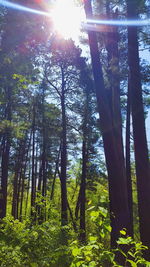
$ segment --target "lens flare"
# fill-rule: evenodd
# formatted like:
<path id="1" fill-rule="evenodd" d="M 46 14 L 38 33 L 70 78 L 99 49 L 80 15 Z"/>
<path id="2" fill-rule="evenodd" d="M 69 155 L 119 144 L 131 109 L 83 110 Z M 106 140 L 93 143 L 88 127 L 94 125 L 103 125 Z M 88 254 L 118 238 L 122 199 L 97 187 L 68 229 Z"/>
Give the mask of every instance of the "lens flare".
<path id="1" fill-rule="evenodd" d="M 13 9 L 22 11 L 31 13 L 39 15 L 46 16 L 50 17 L 51 16 L 50 13 L 34 9 L 26 7 L 22 5 L 9 2 L 10 1 L 0 0 L 0 5 L 4 6 L 5 7 L 11 8 Z"/>
<path id="2" fill-rule="evenodd" d="M 132 26 L 146 26 L 150 25 L 150 19 L 136 20 L 100 20 L 90 19 L 86 19 L 86 20 L 82 22 L 82 28 L 86 30 L 96 31 L 100 31 L 98 27 L 93 28 L 95 27 L 94 26 L 102 25 L 115 26 L 125 26 L 123 27 Z M 4 6 L 5 7 L 15 9 L 21 11 L 27 12 L 35 14 L 49 17 L 53 18 L 52 14 L 49 12 L 42 11 L 24 6 L 19 4 L 13 3 L 6 0 L 0 0 L 0 5 Z M 68 25 L 70 23 L 74 23 L 70 17 L 70 21 L 68 21 Z M 64 13 L 63 15 L 65 16 Z"/>
<path id="3" fill-rule="evenodd" d="M 88 24 L 103 25 L 118 26 L 146 26 L 150 25 L 150 19 L 138 20 L 101 20 L 87 19 L 86 22 Z"/>

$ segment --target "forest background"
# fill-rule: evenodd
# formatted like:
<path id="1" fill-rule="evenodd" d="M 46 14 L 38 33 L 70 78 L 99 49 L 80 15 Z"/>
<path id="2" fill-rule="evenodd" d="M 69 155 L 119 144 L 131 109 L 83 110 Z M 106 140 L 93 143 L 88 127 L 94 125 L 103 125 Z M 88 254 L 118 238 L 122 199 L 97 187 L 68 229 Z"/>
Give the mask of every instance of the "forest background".
<path id="1" fill-rule="evenodd" d="M 150 98 L 149 88 L 150 82 L 150 72 L 149 57 L 146 61 L 139 55 L 149 55 L 150 44 L 149 31 L 149 25 L 124 27 L 107 25 L 98 25 L 93 21 L 98 19 L 111 20 L 140 20 L 149 18 L 150 8 L 149 2 L 145 0 L 94 0 L 76 1 L 76 5 L 84 11 L 87 20 L 78 45 L 72 39 L 64 38 L 60 32 L 55 32 L 53 22 L 49 16 L 40 16 L 40 13 L 46 14 L 54 5 L 53 1 L 23 1 L 9 1 L 13 4 L 20 4 L 38 12 L 39 14 L 35 14 L 0 6 L 0 145 L 0 220 L 0 266 L 62 267 L 67 266 L 75 267 L 96 266 L 150 266 L 150 169 L 148 143 L 146 137 L 149 127 L 145 127 L 145 122 L 149 112 Z"/>

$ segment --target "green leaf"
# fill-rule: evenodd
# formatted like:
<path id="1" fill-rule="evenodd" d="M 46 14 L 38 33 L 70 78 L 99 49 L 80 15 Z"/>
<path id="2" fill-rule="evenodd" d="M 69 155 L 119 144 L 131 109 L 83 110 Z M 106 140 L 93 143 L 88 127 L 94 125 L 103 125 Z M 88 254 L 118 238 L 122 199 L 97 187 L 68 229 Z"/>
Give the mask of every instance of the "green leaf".
<path id="1" fill-rule="evenodd" d="M 95 208 L 95 206 L 92 206 L 88 208 L 87 211 L 89 211 Z"/>
<path id="2" fill-rule="evenodd" d="M 120 233 L 120 234 L 125 235 L 126 235 L 126 231 L 125 230 L 121 230 Z"/>
<path id="3" fill-rule="evenodd" d="M 92 267 L 96 267 L 97 266 L 97 262 L 93 261 L 92 261 L 88 264 L 91 264 L 88 266 Z"/>
<path id="4" fill-rule="evenodd" d="M 75 257 L 79 254 L 80 250 L 81 249 L 75 248 L 72 250 L 72 255 Z"/>
<path id="5" fill-rule="evenodd" d="M 85 262 L 84 261 L 80 261 L 75 264 L 77 265 L 73 265 L 77 267 L 83 266 L 81 265 Z"/>
<path id="6" fill-rule="evenodd" d="M 38 264 L 36 263 L 30 263 L 30 266 L 33 267 L 38 267 Z"/>
<path id="7" fill-rule="evenodd" d="M 113 228 L 109 225 L 107 225 L 105 224 L 104 226 L 106 230 L 110 233 L 112 229 Z"/>
<path id="8" fill-rule="evenodd" d="M 116 242 L 119 244 L 132 244 L 133 241 L 131 237 L 125 238 L 120 237 L 118 241 Z"/>
<path id="9" fill-rule="evenodd" d="M 130 263 L 132 267 L 137 267 L 137 265 L 134 261 L 130 260 L 128 260 L 126 261 Z"/>
<path id="10" fill-rule="evenodd" d="M 105 219 L 107 215 L 107 210 L 105 208 L 101 207 L 99 207 L 99 211 L 100 215 L 102 215 Z"/>
<path id="11" fill-rule="evenodd" d="M 89 239 L 91 241 L 97 241 L 97 237 L 93 236 L 90 236 Z"/>

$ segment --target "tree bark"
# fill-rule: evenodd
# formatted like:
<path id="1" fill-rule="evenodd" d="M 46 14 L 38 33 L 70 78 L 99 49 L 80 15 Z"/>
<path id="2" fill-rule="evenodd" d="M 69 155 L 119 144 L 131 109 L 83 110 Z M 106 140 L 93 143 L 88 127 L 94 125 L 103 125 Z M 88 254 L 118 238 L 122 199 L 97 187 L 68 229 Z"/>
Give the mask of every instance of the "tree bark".
<path id="1" fill-rule="evenodd" d="M 131 224 L 132 230 L 131 228 L 132 238 L 134 234 L 133 227 L 133 202 L 132 189 L 132 185 L 131 168 L 130 150 L 130 132 L 131 114 L 130 96 L 130 86 L 128 83 L 128 89 L 127 102 L 127 106 L 126 123 L 126 173 L 127 179 L 128 197 L 129 208 Z"/>
<path id="2" fill-rule="evenodd" d="M 85 243 L 86 239 L 86 231 L 85 214 L 85 208 L 86 196 L 85 198 L 86 190 L 86 181 L 87 163 L 87 149 L 86 136 L 86 132 L 84 128 L 83 144 L 82 145 L 82 175 L 81 179 L 80 200 L 80 233 L 79 238 L 81 242 L 81 243 Z"/>
<path id="3" fill-rule="evenodd" d="M 136 172 L 137 180 L 138 202 L 139 219 L 141 240 L 143 244 L 149 247 L 149 249 L 146 254 L 146 258 L 150 261 L 150 215 L 149 217 L 150 211 L 150 168 L 148 156 L 148 151 L 146 135 L 145 124 L 144 112 L 142 94 L 141 78 L 140 69 L 139 55 L 138 38 L 138 34 L 137 27 L 128 27 L 128 56 L 130 76 L 131 94 L 131 102 L 132 116 L 133 126 L 134 148 L 135 154 Z M 129 19 L 137 19 L 137 14 L 136 7 L 138 7 L 138 0 L 127 0 L 127 10 Z"/>
<path id="4" fill-rule="evenodd" d="M 18 150 L 19 150 L 17 155 L 17 162 L 16 162 L 14 178 L 13 183 L 13 192 L 12 209 L 12 215 L 16 220 L 18 217 L 18 211 L 17 206 L 18 208 L 19 204 L 18 192 L 20 188 L 19 187 L 19 178 L 22 172 L 24 158 L 26 151 L 27 136 L 25 136 L 25 138 L 21 140 L 19 146 Z M 21 181 L 22 181 L 22 176 L 21 179 L 20 177 Z"/>
<path id="5" fill-rule="evenodd" d="M 3 138 L 2 156 L 1 167 L 1 180 L 0 199 L 0 217 L 1 219 L 5 217 L 6 216 L 7 198 L 7 188 L 8 176 L 9 160 L 9 156 L 11 141 L 11 130 L 8 126 L 7 129 L 5 131 Z M 5 114 L 5 119 L 9 122 L 11 122 L 11 92 L 12 88 L 8 88 L 6 94 L 7 100 L 7 104 Z"/>
<path id="6" fill-rule="evenodd" d="M 21 194 L 20 205 L 20 211 L 19 218 L 21 222 L 22 220 L 23 206 L 24 194 L 25 182 L 26 172 L 28 159 L 30 146 L 31 144 L 32 133 L 30 133 L 30 134 L 27 146 L 26 153 L 24 161 L 23 173 L 22 178 Z M 28 133 L 27 134 L 28 136 Z"/>
<path id="7" fill-rule="evenodd" d="M 31 188 L 31 216 L 33 220 L 34 222 L 35 220 L 35 207 L 36 191 L 36 187 L 35 170 L 35 103 L 33 103 L 33 115 L 32 132 L 32 171 Z"/>
<path id="8" fill-rule="evenodd" d="M 50 200 L 52 200 L 54 196 L 54 192 L 55 186 L 56 176 L 58 172 L 59 165 L 59 161 L 61 149 L 61 145 L 60 143 L 58 154 L 56 161 L 55 171 L 54 174 L 52 186 L 50 198 Z"/>
<path id="9" fill-rule="evenodd" d="M 123 152 L 120 146 L 118 146 L 118 142 L 114 135 L 113 124 L 110 107 L 108 101 L 104 84 L 102 69 L 100 61 L 97 41 L 96 32 L 88 31 L 90 49 L 95 86 L 98 108 L 99 113 L 100 117 L 100 124 L 102 133 L 107 169 L 108 173 L 109 185 L 110 212 L 112 230 L 111 233 L 111 244 L 113 247 L 117 245 L 116 242 L 120 234 L 120 229 L 126 228 L 128 233 L 130 233 L 130 219 L 128 203 L 127 186 L 125 167 Z M 85 0 L 85 10 L 87 18 L 92 18 L 92 11 L 91 4 L 90 0 Z"/>
<path id="10" fill-rule="evenodd" d="M 61 177 L 60 175 L 61 183 L 61 220 L 62 226 L 66 225 L 68 223 L 67 206 L 67 196 L 66 177 L 67 159 L 67 150 L 66 131 L 66 117 L 65 98 L 65 85 L 64 74 L 63 69 L 61 69 L 62 73 L 62 83 L 61 100 L 62 118 L 62 132 L 61 151 Z"/>
<path id="11" fill-rule="evenodd" d="M 18 180 L 21 169 L 22 161 L 22 155 L 21 157 L 22 151 L 22 141 L 20 142 L 19 151 L 17 155 L 17 160 L 15 168 L 15 170 L 13 182 L 13 192 L 12 207 L 12 217 L 13 215 L 14 219 L 17 219 L 18 217 L 17 207 L 18 205 Z"/>

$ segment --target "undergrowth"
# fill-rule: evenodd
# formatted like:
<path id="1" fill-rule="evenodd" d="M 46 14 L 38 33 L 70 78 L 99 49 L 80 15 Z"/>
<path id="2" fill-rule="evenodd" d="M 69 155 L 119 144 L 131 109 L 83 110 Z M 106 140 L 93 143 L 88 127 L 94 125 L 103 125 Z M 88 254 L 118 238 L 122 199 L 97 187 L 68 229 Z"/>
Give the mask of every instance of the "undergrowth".
<path id="1" fill-rule="evenodd" d="M 120 251 L 125 259 L 125 266 L 137 267 L 140 266 L 150 266 L 150 262 L 146 261 L 142 256 L 142 251 L 148 249 L 140 242 L 136 242 L 130 237 L 126 236 L 126 231 L 123 229 L 120 233 L 120 238 L 118 241 L 118 248 L 115 250 L 111 250 L 108 246 L 106 241 L 108 235 L 110 235 L 111 228 L 109 224 L 107 213 L 104 208 L 98 208 L 97 210 L 93 207 L 89 209 L 91 225 L 93 223 L 95 227 L 92 233 L 88 235 L 88 239 L 86 244 L 80 244 L 76 235 L 71 231 L 71 226 L 67 226 L 61 229 L 58 222 L 56 224 L 54 220 L 49 220 L 39 225 L 35 224 L 33 225 L 29 219 L 22 222 L 15 220 L 9 216 L 3 219 L 0 225 L 0 266 L 5 267 L 9 266 L 16 267 L 66 267 L 68 266 L 73 267 L 101 267 L 116 266 L 116 267 L 123 266 L 116 263 L 115 258 L 116 251 Z M 65 245 L 62 234 L 67 232 L 68 241 Z M 129 245 L 129 249 L 126 253 L 120 248 Z"/>

